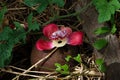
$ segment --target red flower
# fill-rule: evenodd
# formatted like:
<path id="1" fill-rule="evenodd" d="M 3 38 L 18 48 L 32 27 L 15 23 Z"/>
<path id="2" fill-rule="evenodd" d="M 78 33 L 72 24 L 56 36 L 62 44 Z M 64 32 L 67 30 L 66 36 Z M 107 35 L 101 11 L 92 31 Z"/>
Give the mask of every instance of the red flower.
<path id="1" fill-rule="evenodd" d="M 67 27 L 61 26 L 59 30 L 59 27 L 55 24 L 48 24 L 48 25 L 44 27 L 43 32 L 44 35 L 49 38 L 50 41 L 45 41 L 41 39 L 38 40 L 36 44 L 37 49 L 40 50 L 49 50 L 55 47 L 62 47 L 67 44 L 75 46 L 76 45 L 81 45 L 83 41 L 83 33 L 79 31 L 73 32 L 72 32 L 71 28 Z"/>

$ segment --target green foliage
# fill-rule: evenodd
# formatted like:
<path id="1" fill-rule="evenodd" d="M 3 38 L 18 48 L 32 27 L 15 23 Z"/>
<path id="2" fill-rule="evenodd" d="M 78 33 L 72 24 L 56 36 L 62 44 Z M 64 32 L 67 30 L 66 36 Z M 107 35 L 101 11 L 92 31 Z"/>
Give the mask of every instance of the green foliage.
<path id="1" fill-rule="evenodd" d="M 48 5 L 55 4 L 59 6 L 59 7 L 63 7 L 64 5 L 64 0 L 24 0 L 24 2 L 27 6 L 31 7 L 35 7 L 35 9 L 36 9 L 38 13 L 42 13 L 47 7 Z"/>
<path id="2" fill-rule="evenodd" d="M 108 42 L 104 39 L 98 39 L 98 41 L 97 39 L 93 45 L 97 50 L 100 50 L 106 46 Z"/>
<path id="3" fill-rule="evenodd" d="M 99 27 L 101 28 L 97 28 L 95 31 L 95 34 L 97 35 L 106 34 L 104 33 L 109 33 L 110 32 L 110 28 L 108 27 Z"/>
<path id="4" fill-rule="evenodd" d="M 120 9 L 120 2 L 117 0 L 92 0 L 93 2 L 93 3 L 98 11 L 99 15 L 98 16 L 98 22 L 102 23 L 103 22 L 107 21 L 111 21 L 112 27 L 113 28 L 105 27 L 101 27 L 96 29 L 95 32 L 96 35 L 101 35 L 102 34 L 109 33 L 114 34 L 115 33 L 117 29 L 116 28 L 114 17 L 115 11 Z M 108 42 L 104 39 L 100 39 L 96 41 L 95 42 L 93 45 L 97 50 L 100 50 L 106 46 Z"/>
<path id="5" fill-rule="evenodd" d="M 66 64 L 62 65 L 58 63 L 55 63 L 56 69 L 56 71 L 64 75 L 66 75 L 70 73 L 69 70 L 69 66 Z"/>
<path id="6" fill-rule="evenodd" d="M 65 59 L 68 63 L 70 60 L 71 59 L 72 59 L 80 63 L 81 61 L 81 57 L 79 53 L 77 56 L 73 57 L 70 55 L 68 55 Z"/>
<path id="7" fill-rule="evenodd" d="M 69 62 L 72 57 L 69 55 L 64 59 L 68 62 Z"/>
<path id="8" fill-rule="evenodd" d="M 19 22 L 14 22 L 16 29 L 11 31 L 13 32 L 12 33 L 9 37 L 10 44 L 11 42 L 15 42 L 12 44 L 16 44 L 20 41 L 25 42 L 27 32 L 26 34 L 26 32 L 23 27 L 21 27 Z"/>
<path id="9" fill-rule="evenodd" d="M 0 67 L 4 67 L 4 66 L 9 64 L 10 61 L 12 56 L 11 57 L 11 53 L 13 45 L 14 44 L 10 44 L 6 43 L 4 44 L 0 44 Z"/>
<path id="10" fill-rule="evenodd" d="M 115 24 L 112 25 L 114 26 L 110 29 L 109 27 L 101 27 L 96 29 L 94 33 L 97 35 L 106 34 L 104 33 L 109 33 L 114 34 L 116 31 L 117 30 Z M 99 39 L 98 41 L 97 39 L 93 45 L 97 50 L 100 50 L 106 46 L 108 42 L 104 39 Z"/>
<path id="11" fill-rule="evenodd" d="M 42 13 L 47 7 L 48 5 L 48 1 L 46 0 L 24 0 L 25 5 L 29 6 L 30 7 L 35 7 L 35 9 L 36 9 L 38 13 Z"/>
<path id="12" fill-rule="evenodd" d="M 55 63 L 56 69 L 56 71 L 60 73 L 65 75 L 70 73 L 69 70 L 69 66 L 67 64 L 63 65 L 59 64 L 60 63 Z M 79 53 L 76 57 L 73 57 L 69 55 L 64 59 L 68 62 L 70 61 L 70 59 L 74 59 L 76 61 L 80 63 L 81 61 L 81 57 Z"/>
<path id="13" fill-rule="evenodd" d="M 9 27 L 5 27 L 1 33 L 0 34 L 0 43 L 1 41 L 0 48 L 0 67 L 3 67 L 7 65 L 10 61 L 12 56 L 11 51 L 12 53 L 12 49 L 14 46 L 16 44 L 20 41 L 22 40 L 23 42 L 25 40 L 26 34 L 24 30 L 24 28 L 23 30 L 21 26 L 21 28 L 16 28 L 16 30 L 13 30 Z M 18 23 L 15 24 L 18 26 Z"/>
<path id="14" fill-rule="evenodd" d="M 111 33 L 114 34 L 117 30 L 116 25 L 114 24 L 111 30 Z"/>
<path id="15" fill-rule="evenodd" d="M 0 10 L 0 27 L 1 27 L 4 17 L 4 15 L 7 11 L 7 9 L 8 8 L 4 7 Z"/>
<path id="16" fill-rule="evenodd" d="M 109 33 L 114 34 L 116 31 L 117 30 L 115 25 L 114 23 L 111 29 L 108 27 L 101 27 L 96 29 L 94 33 L 97 35 L 106 34 L 104 33 Z"/>
<path id="17" fill-rule="evenodd" d="M 21 26 L 19 22 L 14 22 L 15 28 L 14 30 L 12 29 L 8 26 L 4 27 L 3 31 L 0 33 L 0 67 L 3 67 L 10 63 L 12 56 L 12 52 L 11 54 L 12 50 L 12 47 L 13 49 L 14 45 L 20 42 L 24 43 L 26 38 L 26 36 L 29 32 L 33 30 L 33 31 L 37 29 L 39 29 L 39 24 L 34 20 L 33 22 L 33 16 L 31 13 L 28 17 L 27 21 L 28 23 L 28 31 L 25 31 L 24 27 Z"/>
<path id="18" fill-rule="evenodd" d="M 95 62 L 98 66 L 98 68 L 101 72 L 105 72 L 106 70 L 106 68 L 104 64 L 104 60 L 102 59 L 96 59 Z"/>
<path id="19" fill-rule="evenodd" d="M 119 9 L 120 9 L 120 4 L 118 0 L 108 0 L 110 1 L 106 0 L 92 0 L 93 2 L 93 3 L 98 11 L 99 15 L 98 17 L 98 21 L 101 23 L 107 21 L 109 21 L 110 20 L 112 15 L 114 15 L 115 11 Z"/>
<path id="20" fill-rule="evenodd" d="M 81 57 L 79 53 L 76 57 L 73 57 L 74 60 L 80 63 L 81 61 Z"/>
<path id="21" fill-rule="evenodd" d="M 27 19 L 28 27 L 28 32 L 32 30 L 34 31 L 35 30 L 39 30 L 39 25 L 35 19 L 33 22 L 33 14 L 31 14 L 33 13 L 29 14 Z"/>
<path id="22" fill-rule="evenodd" d="M 8 27 L 5 27 L 1 33 L 0 31 L 0 41 L 9 40 L 10 37 L 9 37 L 13 31 L 11 31 L 13 30 Z"/>

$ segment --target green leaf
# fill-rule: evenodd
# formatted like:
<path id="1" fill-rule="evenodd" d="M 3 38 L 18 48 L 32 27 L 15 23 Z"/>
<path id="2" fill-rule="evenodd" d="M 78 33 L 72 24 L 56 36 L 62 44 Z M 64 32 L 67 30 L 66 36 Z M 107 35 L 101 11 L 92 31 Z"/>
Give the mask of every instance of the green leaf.
<path id="1" fill-rule="evenodd" d="M 104 64 L 104 60 L 102 59 L 96 59 L 95 62 L 98 66 L 98 68 L 101 72 L 105 72 L 106 70 L 106 68 Z"/>
<path id="2" fill-rule="evenodd" d="M 14 43 L 15 44 L 19 42 L 20 41 L 26 42 L 25 41 L 27 32 L 25 31 L 23 27 L 22 28 L 19 22 L 14 22 L 16 29 L 12 31 L 14 32 L 12 33 L 10 39 L 9 37 L 9 41 Z"/>
<path id="3" fill-rule="evenodd" d="M 93 45 L 97 50 L 100 50 L 106 46 L 108 42 L 104 39 L 99 39 L 98 41 L 97 39 Z"/>
<path id="4" fill-rule="evenodd" d="M 45 0 L 43 0 L 41 4 L 37 7 L 37 11 L 38 13 L 42 13 L 47 7 L 49 3 Z"/>
<path id="5" fill-rule="evenodd" d="M 8 8 L 4 7 L 0 10 L 0 27 L 1 27 L 4 17 L 4 15 L 7 11 L 7 9 Z"/>
<path id="6" fill-rule="evenodd" d="M 38 22 L 36 21 L 35 20 L 33 24 L 34 26 L 35 27 L 30 29 L 34 31 L 35 30 L 39 30 L 40 26 Z"/>
<path id="7" fill-rule="evenodd" d="M 4 27 L 3 31 L 0 33 L 0 41 L 8 40 L 11 35 L 10 34 L 12 33 L 12 29 L 9 28 L 11 27 Z"/>
<path id="8" fill-rule="evenodd" d="M 111 1 L 103 0 L 92 0 L 93 2 L 93 3 L 98 11 L 99 15 L 98 18 L 98 22 L 103 23 L 101 22 L 109 21 L 111 19 L 111 15 L 113 15 L 114 14 L 116 10 L 120 9 L 120 4 L 118 0 L 109 0 Z"/>
<path id="9" fill-rule="evenodd" d="M 27 18 L 28 27 L 29 26 L 32 24 L 33 14 L 34 13 L 30 13 Z"/>
<path id="10" fill-rule="evenodd" d="M 57 73 L 58 72 L 60 72 L 62 68 L 61 69 L 61 64 L 57 63 L 55 63 Z"/>
<path id="11" fill-rule="evenodd" d="M 79 53 L 76 57 L 73 57 L 74 60 L 80 63 L 81 61 L 81 57 Z"/>
<path id="12" fill-rule="evenodd" d="M 33 20 L 35 21 L 31 20 L 33 19 L 33 14 L 31 14 L 33 13 L 29 14 L 27 19 L 28 25 L 28 32 L 32 30 L 34 31 L 35 30 L 39 30 L 39 23 L 38 25 L 37 21 Z"/>
<path id="13" fill-rule="evenodd" d="M 62 68 L 61 74 L 65 74 L 65 75 L 70 73 L 69 70 L 69 66 L 66 64 L 65 63 L 62 67 Z"/>
<path id="14" fill-rule="evenodd" d="M 6 44 L 0 44 L 0 67 L 2 68 L 9 64 L 11 60 L 12 55 L 11 54 L 12 49 L 13 47 L 13 43 L 12 45 L 10 44 L 4 43 Z"/>
<path id="15" fill-rule="evenodd" d="M 116 25 L 114 24 L 111 30 L 111 33 L 114 34 L 117 30 Z"/>
<path id="16" fill-rule="evenodd" d="M 65 59 L 68 63 L 72 57 L 69 55 L 67 55 L 67 57 Z"/>
<path id="17" fill-rule="evenodd" d="M 62 67 L 63 70 L 65 71 L 69 70 L 69 68 L 67 64 L 64 64 Z"/>
<path id="18" fill-rule="evenodd" d="M 24 30 L 24 29 L 19 22 L 14 22 L 15 28 L 15 30 L 21 30 L 19 29 L 23 30 Z"/>
<path id="19" fill-rule="evenodd" d="M 57 4 L 59 7 L 63 7 L 65 3 L 64 0 L 50 0 L 53 4 Z"/>
<path id="20" fill-rule="evenodd" d="M 39 30 L 39 26 L 40 26 L 37 21 L 34 21 L 29 27 L 29 31 L 31 31 L 34 30 L 32 31 Z"/>
<path id="21" fill-rule="evenodd" d="M 95 34 L 98 35 L 104 34 L 110 32 L 110 28 L 108 27 L 100 27 L 101 28 L 97 28 L 95 31 Z"/>
<path id="22" fill-rule="evenodd" d="M 109 21 L 111 18 L 111 14 L 108 8 L 107 7 L 109 6 L 103 6 L 103 11 L 102 9 L 97 12 L 99 12 L 98 21 L 100 23 L 107 21 Z"/>
<path id="23" fill-rule="evenodd" d="M 47 0 L 24 0 L 24 4 L 30 7 L 33 7 L 34 5 L 34 9 L 35 7 L 38 13 L 42 13 L 47 7 L 49 3 L 48 2 Z"/>
<path id="24" fill-rule="evenodd" d="M 39 2 L 39 0 L 24 0 L 24 4 L 30 7 L 32 7 L 38 4 Z"/>
<path id="25" fill-rule="evenodd" d="M 42 13 L 47 7 L 48 5 L 52 5 L 55 4 L 59 6 L 59 7 L 63 7 L 65 3 L 64 0 L 24 0 L 24 4 L 30 7 L 34 7 L 35 9 L 35 11 L 36 9 L 38 13 Z"/>
<path id="26" fill-rule="evenodd" d="M 56 69 L 56 71 L 60 73 L 65 75 L 70 73 L 69 70 L 69 66 L 66 64 L 62 65 L 58 63 L 55 63 Z"/>

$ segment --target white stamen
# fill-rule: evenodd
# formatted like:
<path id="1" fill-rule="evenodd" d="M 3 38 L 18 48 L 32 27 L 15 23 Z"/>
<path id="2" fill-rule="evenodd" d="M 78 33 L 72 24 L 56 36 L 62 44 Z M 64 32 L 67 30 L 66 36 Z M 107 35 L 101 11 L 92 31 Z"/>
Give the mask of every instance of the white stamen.
<path id="1" fill-rule="evenodd" d="M 61 31 L 63 30 L 59 30 L 57 31 L 53 33 L 52 32 L 51 38 L 54 38 L 52 39 L 57 38 L 64 38 L 67 34 L 67 32 L 65 30 Z"/>
<path id="2" fill-rule="evenodd" d="M 55 47 L 62 47 L 67 44 L 67 38 L 62 38 L 64 39 L 53 40 L 53 42 L 52 42 Z"/>

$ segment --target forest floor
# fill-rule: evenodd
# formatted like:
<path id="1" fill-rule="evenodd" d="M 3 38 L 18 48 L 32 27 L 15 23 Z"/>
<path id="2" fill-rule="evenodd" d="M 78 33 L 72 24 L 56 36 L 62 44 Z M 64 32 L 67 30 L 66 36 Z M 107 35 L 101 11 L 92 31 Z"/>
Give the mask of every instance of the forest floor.
<path id="1" fill-rule="evenodd" d="M 46 24 L 51 23 L 55 23 L 61 25 L 72 26 L 71 28 L 74 30 L 78 30 L 82 31 L 82 25 L 83 21 L 80 20 L 76 15 L 74 8 L 77 3 L 77 0 L 76 2 L 72 2 L 72 0 L 67 5 L 67 0 L 65 0 L 65 6 L 62 8 L 60 8 L 55 5 L 51 5 L 45 9 L 42 13 L 39 13 L 36 11 L 34 5 L 33 7 L 29 7 L 21 0 L 1 0 L 0 3 L 0 10 L 2 10 L 4 6 L 7 8 L 7 11 L 4 15 L 3 21 L 2 23 L 2 27 L 0 26 L 1 27 L 0 32 L 2 32 L 5 27 L 8 26 L 14 28 L 12 27 L 15 21 L 23 24 L 27 24 L 28 22 L 28 15 L 32 13 L 33 13 L 33 19 L 37 21 L 40 24 L 39 29 L 32 27 L 33 30 L 29 31 L 26 35 L 26 38 L 24 44 L 23 42 L 19 42 L 13 46 L 11 53 L 12 57 L 12 58 L 10 62 L 6 67 L 2 68 L 0 68 L 0 80 L 14 80 L 13 78 L 17 77 L 15 76 L 17 75 L 21 75 L 19 78 L 19 80 L 53 80 L 64 80 L 62 79 L 69 80 L 104 80 L 104 77 L 105 73 L 100 71 L 98 68 L 98 67 L 95 62 L 96 58 L 96 56 L 97 55 L 93 54 L 93 46 L 88 42 L 87 42 L 88 40 L 86 36 L 84 38 L 85 41 L 81 47 L 80 45 L 81 55 L 80 59 L 81 57 L 82 62 L 75 66 L 73 71 L 69 72 L 71 73 L 63 76 L 61 73 L 53 72 L 49 72 L 33 71 L 29 70 L 27 74 L 23 74 L 26 70 L 32 66 L 30 60 L 31 52 L 33 47 L 38 39 L 40 35 L 44 35 L 42 33 L 42 29 Z M 116 13 L 115 15 L 115 19 L 117 30 L 115 34 L 118 38 L 120 41 L 120 17 L 120 13 Z M 57 17 L 55 20 L 54 17 Z M 67 14 L 71 14 L 69 15 L 65 15 Z M 73 14 L 70 13 L 75 13 Z"/>

